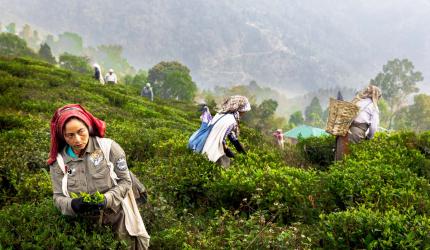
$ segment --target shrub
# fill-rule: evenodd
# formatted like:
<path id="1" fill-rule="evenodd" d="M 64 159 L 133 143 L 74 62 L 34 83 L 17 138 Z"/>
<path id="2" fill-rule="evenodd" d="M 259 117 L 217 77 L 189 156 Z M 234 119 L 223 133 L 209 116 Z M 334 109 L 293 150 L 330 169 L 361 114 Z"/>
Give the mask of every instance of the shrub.
<path id="1" fill-rule="evenodd" d="M 430 246 L 430 221 L 429 217 L 416 215 L 412 208 L 402 213 L 396 210 L 389 210 L 384 213 L 367 208 L 363 206 L 362 207 L 342 212 L 333 213 L 328 215 L 321 215 L 321 219 L 319 231 L 321 232 L 323 247 L 327 249 L 428 249 Z"/>
<path id="2" fill-rule="evenodd" d="M 425 151 L 427 143 L 428 134 L 423 134 L 421 138 L 412 132 L 399 132 L 390 134 L 378 133 L 373 140 L 363 141 L 362 143 L 350 145 L 351 149 L 351 153 L 346 158 L 360 162 L 372 162 L 372 164 L 376 164 L 380 163 L 409 168 L 412 171 L 420 176 L 428 177 L 426 178 L 429 179 L 430 165 L 429 161 L 421 151 Z"/>
<path id="3" fill-rule="evenodd" d="M 6 249 L 10 248 L 17 249 L 74 249 L 78 248 L 87 249 L 126 249 L 126 242 L 116 240 L 111 228 L 94 224 L 90 221 L 79 217 L 68 217 L 61 215 L 57 208 L 54 207 L 52 199 L 44 199 L 37 203 L 16 204 L 3 208 L 0 212 L 0 242 L 0 246 Z"/>
<path id="4" fill-rule="evenodd" d="M 208 196 L 214 207 L 235 208 L 241 207 L 250 210 L 255 210 L 260 209 L 274 211 L 280 211 L 280 216 L 277 218 L 283 223 L 289 223 L 298 221 L 310 223 L 316 219 L 321 211 L 331 208 L 333 202 L 330 194 L 325 192 L 317 173 L 313 171 L 306 171 L 301 169 L 284 166 L 279 158 L 272 153 L 261 156 L 254 152 L 250 152 L 245 156 L 241 156 L 230 169 L 221 172 L 220 177 L 206 184 L 208 191 Z"/>
<path id="5" fill-rule="evenodd" d="M 430 200 L 428 195 L 430 190 L 430 186 L 427 180 L 418 177 L 407 168 L 399 166 L 370 162 L 348 160 L 334 167 L 325 175 L 327 187 L 336 198 L 337 206 L 342 209 L 359 206 L 361 204 L 383 211 L 389 210 L 394 208 L 400 211 L 412 207 L 420 214 L 429 212 L 430 206 Z"/>
<path id="6" fill-rule="evenodd" d="M 313 164 L 315 164 L 317 168 L 325 169 L 327 167 L 334 161 L 335 149 L 335 136 L 324 136 L 322 137 L 311 137 L 304 139 L 299 138 L 299 142 L 298 142 L 297 146 L 302 152 L 304 156 L 307 160 Z"/>

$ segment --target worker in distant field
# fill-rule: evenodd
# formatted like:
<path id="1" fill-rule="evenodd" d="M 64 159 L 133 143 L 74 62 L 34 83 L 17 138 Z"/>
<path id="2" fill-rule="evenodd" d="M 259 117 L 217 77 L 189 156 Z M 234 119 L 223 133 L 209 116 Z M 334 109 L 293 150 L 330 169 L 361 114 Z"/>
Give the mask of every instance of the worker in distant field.
<path id="1" fill-rule="evenodd" d="M 147 85 L 143 87 L 141 91 L 141 96 L 144 97 L 148 98 L 151 101 L 153 101 L 153 91 L 150 83 L 149 82 L 145 84 Z"/>
<path id="2" fill-rule="evenodd" d="M 78 104 L 69 104 L 57 110 L 51 120 L 51 142 L 48 163 L 50 167 L 50 172 L 53 190 L 53 198 L 55 206 L 65 215 L 77 215 L 84 216 L 89 219 L 95 219 L 105 225 L 111 225 L 119 238 L 130 241 L 132 249 L 149 249 L 149 236 L 145 228 L 132 191 L 132 175 L 128 168 L 124 151 L 117 143 L 109 139 L 103 138 L 106 127 L 105 123 L 95 117 Z M 72 197 L 83 192 L 90 194 L 100 193 L 96 203 L 89 202 L 82 197 Z M 106 144 L 109 140 L 110 150 L 106 149 Z M 108 156 L 104 151 L 110 152 Z"/>
<path id="3" fill-rule="evenodd" d="M 109 70 L 105 77 L 105 82 L 109 84 L 117 84 L 117 77 L 113 70 L 114 69 L 109 69 Z"/>
<path id="4" fill-rule="evenodd" d="M 246 112 L 251 111 L 251 106 L 248 100 L 245 96 L 235 95 L 226 99 L 221 108 L 209 124 L 213 126 L 207 138 L 203 148 L 202 153 L 207 155 L 208 159 L 226 168 L 230 166 L 230 158 L 234 157 L 233 153 L 227 145 L 226 140 L 227 137 L 239 153 L 246 153 L 238 139 L 239 133 L 239 125 L 240 117 Z"/>
<path id="5" fill-rule="evenodd" d="M 94 69 L 94 78 L 102 84 L 105 84 L 104 78 L 103 78 L 100 66 L 100 65 L 96 63 L 93 65 Z"/>
<path id="6" fill-rule="evenodd" d="M 278 129 L 273 133 L 273 137 L 274 136 L 279 147 L 282 149 L 284 148 L 284 136 L 282 132 L 282 129 Z"/>
<path id="7" fill-rule="evenodd" d="M 352 102 L 359 106 L 360 110 L 358 114 L 354 119 L 350 127 L 348 136 L 349 141 L 353 143 L 357 143 L 364 139 L 372 139 L 379 126 L 379 115 L 378 102 L 382 95 L 381 91 L 377 86 L 370 85 L 358 93 Z"/>

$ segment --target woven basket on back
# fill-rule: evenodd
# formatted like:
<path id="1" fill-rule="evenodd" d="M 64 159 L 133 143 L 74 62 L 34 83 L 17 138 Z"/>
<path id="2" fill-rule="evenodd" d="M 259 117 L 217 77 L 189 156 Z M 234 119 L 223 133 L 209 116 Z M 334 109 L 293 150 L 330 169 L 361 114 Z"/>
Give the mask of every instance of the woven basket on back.
<path id="1" fill-rule="evenodd" d="M 350 126 L 353 120 L 356 116 L 358 114 L 359 108 L 356 104 L 350 102 L 339 100 L 333 99 L 335 98 L 330 98 L 329 105 L 329 111 L 327 123 L 325 131 L 336 136 L 345 136 L 348 132 Z"/>

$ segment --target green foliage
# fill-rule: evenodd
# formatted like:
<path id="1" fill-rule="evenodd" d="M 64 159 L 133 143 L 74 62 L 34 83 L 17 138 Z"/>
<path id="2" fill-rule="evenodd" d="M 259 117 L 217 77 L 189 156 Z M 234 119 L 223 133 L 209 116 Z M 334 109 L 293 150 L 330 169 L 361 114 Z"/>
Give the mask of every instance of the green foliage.
<path id="1" fill-rule="evenodd" d="M 383 71 L 379 73 L 375 78 L 370 81 L 370 83 L 381 88 L 383 98 L 387 101 L 390 113 L 388 128 L 392 128 L 393 120 L 397 113 L 407 100 L 407 96 L 418 91 L 417 83 L 424 79 L 421 72 L 417 71 L 414 71 L 414 66 L 412 62 L 407 59 L 403 59 L 401 60 L 396 58 L 387 62 L 383 67 Z"/>
<path id="2" fill-rule="evenodd" d="M 321 216 L 320 229 L 322 236 L 323 247 L 326 249 L 420 249 L 426 249 L 430 247 L 430 237 L 429 233 L 430 227 L 430 221 L 429 217 L 416 215 L 414 211 L 409 209 L 402 214 L 396 210 L 389 210 L 384 213 L 361 206 L 361 207 L 342 212 L 339 212 Z"/>
<path id="3" fill-rule="evenodd" d="M 171 71 L 176 71 L 183 72 L 189 75 L 190 71 L 185 65 L 183 65 L 177 61 L 167 62 L 164 61 L 157 64 L 151 68 L 148 72 L 148 81 L 154 84 L 157 82 L 163 82 L 166 78 L 166 73 L 170 72 Z"/>
<path id="4" fill-rule="evenodd" d="M 166 74 L 166 78 L 161 87 L 160 88 L 159 92 L 162 98 L 174 98 L 179 100 L 192 101 L 197 91 L 197 85 L 193 82 L 189 73 L 178 71 L 171 71 Z"/>
<path id="5" fill-rule="evenodd" d="M 0 210 L 0 240 L 0 246 L 5 249 L 11 248 L 14 249 L 70 249 L 74 248 L 87 249 L 126 249 L 126 242 L 116 240 L 110 228 L 98 225 L 93 221 L 77 217 L 70 217 L 62 216 L 56 207 L 54 207 L 52 199 L 43 199 L 36 203 L 15 204 Z"/>
<path id="6" fill-rule="evenodd" d="M 56 64 L 56 60 L 54 56 L 53 56 L 50 48 L 48 44 L 46 43 L 44 43 L 40 45 L 40 48 L 38 54 L 40 58 L 52 64 Z"/>
<path id="7" fill-rule="evenodd" d="M 70 70 L 85 74 L 91 75 L 92 71 L 91 67 L 89 64 L 89 58 L 85 57 L 76 56 L 68 53 L 64 53 L 59 56 L 59 61 L 60 67 Z"/>
<path id="8" fill-rule="evenodd" d="M 304 120 L 303 115 L 301 111 L 297 111 L 292 114 L 291 115 L 289 119 L 289 123 L 293 125 L 294 126 L 296 126 L 304 124 Z"/>
<path id="9" fill-rule="evenodd" d="M 0 33 L 0 56 L 14 57 L 23 56 L 36 57 L 36 55 L 32 50 L 28 48 L 26 42 L 22 39 L 15 35 L 11 33 Z"/>
<path id="10" fill-rule="evenodd" d="M 130 74 L 128 79 L 126 75 L 125 82 L 126 84 L 135 85 L 140 88 L 142 88 L 148 81 L 148 75 L 147 71 L 143 70 L 139 70 L 136 75 L 132 76 Z"/>
<path id="11" fill-rule="evenodd" d="M 415 96 L 414 97 L 414 103 L 411 105 L 403 108 L 399 110 L 395 120 L 394 129 L 411 129 L 417 132 L 422 132 L 430 130 L 430 96 L 425 94 L 420 94 Z"/>
<path id="12" fill-rule="evenodd" d="M 308 237 L 314 233 L 306 226 L 299 223 L 295 223 L 289 226 L 282 226 L 272 222 L 278 216 L 265 212 L 257 212 L 251 215 L 247 218 L 244 218 L 239 210 L 230 211 L 221 209 L 215 212 L 212 218 L 196 218 L 185 210 L 180 218 L 184 222 L 180 225 L 169 225 L 169 228 L 163 231 L 163 242 L 156 238 L 151 239 L 152 247 L 158 249 L 176 249 L 180 248 L 187 249 L 284 249 L 310 249 L 312 245 L 312 238 Z M 201 228 L 208 228 L 207 231 L 201 232 Z"/>
<path id="13" fill-rule="evenodd" d="M 170 62 L 161 62 L 156 65 L 149 70 L 148 75 L 148 81 L 153 84 L 154 91 L 154 95 L 163 98 L 169 98 L 181 100 L 192 101 L 197 91 L 197 88 L 190 75 L 190 70 L 184 65 L 176 61 Z"/>
<path id="14" fill-rule="evenodd" d="M 334 160 L 335 150 L 335 136 L 326 136 L 322 137 L 311 137 L 304 139 L 300 137 L 297 146 L 302 153 L 302 154 L 310 163 L 314 164 L 319 168 L 323 169 L 332 164 Z"/>
<path id="15" fill-rule="evenodd" d="M 85 192 L 81 192 L 78 194 L 71 192 L 70 195 L 71 198 L 76 198 L 83 197 L 83 202 L 89 203 L 92 204 L 99 204 L 103 203 L 105 199 L 104 195 L 97 191 L 93 194 L 89 194 Z"/>
<path id="16" fill-rule="evenodd" d="M 397 133 L 392 133 L 389 135 L 381 133 L 377 134 L 372 140 L 365 141 L 359 144 L 351 145 L 352 151 L 348 158 L 350 160 L 360 162 L 370 162 L 370 164 L 378 164 L 382 163 L 409 169 L 413 172 L 430 180 L 430 174 L 429 176 L 430 169 L 429 160 L 425 157 L 429 157 L 423 151 L 425 152 L 428 138 L 426 133 L 420 136 L 418 136 L 411 132 L 399 132 Z"/>
<path id="17" fill-rule="evenodd" d="M 142 216 L 150 234 L 152 249 L 250 249 L 379 248 L 426 248 L 428 241 L 428 217 L 430 209 L 430 133 L 416 134 L 407 132 L 377 135 L 374 139 L 351 146 L 351 153 L 341 162 L 332 165 L 334 137 L 301 139 L 297 147 L 289 146 L 283 151 L 273 149 L 272 138 L 264 137 L 262 132 L 249 127 L 245 121 L 241 125 L 240 139 L 247 151 L 246 155 L 237 154 L 228 170 L 208 161 L 203 155 L 190 153 L 186 146 L 189 137 L 200 125 L 194 103 L 163 98 L 150 102 L 139 96 L 139 88 L 134 85 L 102 86 L 86 75 L 56 67 L 48 63 L 30 59 L 0 59 L 0 222 L 0 244 L 2 248 L 63 249 L 75 248 L 86 249 L 126 249 L 126 244 L 113 238 L 112 229 L 95 225 L 90 219 L 62 216 L 52 204 L 52 190 L 46 162 L 49 150 L 49 121 L 56 108 L 69 103 L 79 103 L 107 123 L 106 135 L 119 143 L 126 153 L 128 165 L 145 185 L 149 194 L 149 202 L 141 207 Z"/>
<path id="18" fill-rule="evenodd" d="M 277 102 L 271 99 L 268 100 L 264 100 L 260 105 L 256 105 L 252 104 L 252 108 L 250 112 L 245 113 L 242 119 L 247 125 L 265 133 L 269 133 L 274 130 L 283 126 L 284 121 L 283 118 L 279 118 L 275 117 L 275 112 L 278 106 Z"/>
<path id="19" fill-rule="evenodd" d="M 310 125 L 312 126 L 319 127 L 323 127 L 324 123 L 322 119 L 323 112 L 318 97 L 314 97 L 311 102 L 309 106 L 306 107 L 305 112 L 305 122 Z"/>

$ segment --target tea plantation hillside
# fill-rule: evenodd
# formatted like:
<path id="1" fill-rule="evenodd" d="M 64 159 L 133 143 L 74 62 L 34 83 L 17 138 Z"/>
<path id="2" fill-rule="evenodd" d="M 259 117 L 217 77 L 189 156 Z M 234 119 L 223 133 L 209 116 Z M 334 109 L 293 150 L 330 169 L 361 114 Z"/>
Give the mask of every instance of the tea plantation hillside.
<path id="1" fill-rule="evenodd" d="M 107 122 L 107 136 L 117 141 L 125 150 L 129 167 L 147 186 L 150 200 L 140 208 L 147 228 L 151 236 L 151 249 L 355 249 L 359 248 L 380 249 L 430 249 L 430 183 L 430 132 L 419 135 L 411 133 L 380 134 L 374 139 L 352 147 L 350 155 L 343 161 L 335 164 L 331 162 L 333 138 L 306 139 L 300 142 L 297 147 L 291 146 L 282 152 L 278 150 L 259 132 L 242 125 L 240 138 L 247 149 L 247 155 L 237 155 L 231 167 L 226 170 L 187 150 L 186 145 L 189 135 L 199 126 L 198 113 L 195 105 L 171 100 L 158 100 L 149 102 L 140 97 L 138 87 L 125 85 L 102 86 L 88 77 L 37 60 L 21 58 L 0 58 L 0 249 L 125 249 L 127 243 L 116 241 L 109 228 L 91 224 L 83 219 L 62 216 L 53 205 L 49 169 L 46 164 L 49 148 L 49 121 L 56 108 L 69 103 L 79 103 Z"/>

